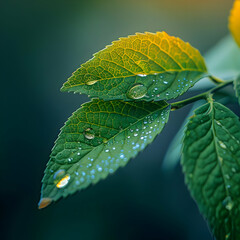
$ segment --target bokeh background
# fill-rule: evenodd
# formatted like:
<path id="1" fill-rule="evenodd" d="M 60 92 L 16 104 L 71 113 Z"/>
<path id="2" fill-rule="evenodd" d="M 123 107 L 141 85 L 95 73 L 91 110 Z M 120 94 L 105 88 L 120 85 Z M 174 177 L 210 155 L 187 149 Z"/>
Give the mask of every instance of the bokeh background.
<path id="1" fill-rule="evenodd" d="M 188 107 L 173 113 L 167 126 L 158 138 L 126 166 L 105 180 L 90 188 L 61 201 L 41 211 L 36 208 L 40 196 L 41 180 L 51 149 L 60 129 L 72 112 L 79 108 L 82 103 L 89 100 L 86 96 L 62 93 L 59 90 L 71 73 L 95 53 L 118 38 L 139 32 L 149 31 L 154 32 L 163 30 L 172 35 L 178 36 L 187 41 L 204 53 L 220 39 L 228 33 L 227 20 L 233 1 L 229 0 L 123 0 L 119 1 L 109 0 L 34 0 L 8 0 L 1 3 L 0 17 L 1 33 L 1 129 L 0 203 L 1 209 L 0 239 L 49 240 L 74 239 L 93 240 L 151 239 L 172 240 L 208 240 L 212 239 L 204 220 L 186 188 L 179 164 L 169 172 L 162 169 L 162 161 L 167 148 L 190 108 Z"/>

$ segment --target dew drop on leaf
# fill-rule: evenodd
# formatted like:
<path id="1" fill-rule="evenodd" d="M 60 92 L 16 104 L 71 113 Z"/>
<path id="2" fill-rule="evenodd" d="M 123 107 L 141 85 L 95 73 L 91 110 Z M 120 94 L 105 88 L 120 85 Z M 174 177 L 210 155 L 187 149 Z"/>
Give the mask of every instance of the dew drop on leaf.
<path id="1" fill-rule="evenodd" d="M 99 81 L 97 80 L 94 80 L 86 82 L 87 85 L 93 85 Z"/>
<path id="2" fill-rule="evenodd" d="M 103 143 L 107 143 L 108 141 L 108 139 L 107 138 L 103 138 Z"/>
<path id="3" fill-rule="evenodd" d="M 227 148 L 225 144 L 221 141 L 219 141 L 219 144 L 221 148 L 226 149 Z"/>
<path id="4" fill-rule="evenodd" d="M 230 179 L 230 176 L 227 174 L 225 175 L 226 179 Z"/>
<path id="5" fill-rule="evenodd" d="M 227 210 L 231 211 L 234 205 L 234 204 L 230 196 L 229 196 L 225 198 L 222 203 L 223 205 Z"/>
<path id="6" fill-rule="evenodd" d="M 127 93 L 128 97 L 132 99 L 139 99 L 143 98 L 146 94 L 147 92 L 147 88 L 142 84 L 138 84 L 130 88 L 128 92 Z"/>
<path id="7" fill-rule="evenodd" d="M 65 187 L 68 183 L 70 179 L 70 175 L 68 174 L 62 178 L 56 185 L 57 188 L 61 188 Z"/>
<path id="8" fill-rule="evenodd" d="M 56 182 L 58 182 L 60 178 L 61 179 L 65 174 L 65 170 L 63 169 L 59 169 L 58 172 L 57 170 L 53 176 L 54 182 L 58 181 Z"/>
<path id="9" fill-rule="evenodd" d="M 144 74 L 138 74 L 138 76 L 142 77 L 146 77 L 148 75 Z"/>
<path id="10" fill-rule="evenodd" d="M 87 128 L 84 133 L 85 138 L 86 138 L 90 140 L 95 138 L 94 132 L 93 132 L 92 128 Z"/>

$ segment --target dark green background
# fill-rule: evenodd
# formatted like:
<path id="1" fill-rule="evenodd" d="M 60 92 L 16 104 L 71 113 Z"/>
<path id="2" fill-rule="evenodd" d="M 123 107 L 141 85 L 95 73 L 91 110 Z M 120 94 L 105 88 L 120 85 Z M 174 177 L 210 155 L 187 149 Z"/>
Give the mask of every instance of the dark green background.
<path id="1" fill-rule="evenodd" d="M 86 96 L 62 93 L 58 90 L 77 67 L 90 58 L 92 54 L 118 38 L 139 32 L 149 31 L 153 32 L 164 30 L 189 42 L 203 53 L 227 33 L 227 18 L 233 1 L 227 0 L 158 0 L 128 0 L 116 1 L 110 0 L 94 1 L 50 0 L 46 1 L 11 0 L 2 2 L 0 7 L 1 41 L 1 146 L 0 150 L 1 158 L 0 176 L 1 190 L 0 202 L 1 210 L 1 239 L 51 240 L 72 239 L 95 240 L 121 239 L 211 240 L 207 227 L 185 186 L 180 166 L 168 173 L 163 171 L 161 167 L 163 157 L 170 142 L 190 107 L 171 114 L 169 123 L 160 136 L 145 151 L 141 153 L 125 167 L 97 185 L 63 200 L 41 211 L 36 208 L 40 195 L 41 180 L 50 151 L 61 127 L 69 116 L 84 102 L 89 100 Z"/>

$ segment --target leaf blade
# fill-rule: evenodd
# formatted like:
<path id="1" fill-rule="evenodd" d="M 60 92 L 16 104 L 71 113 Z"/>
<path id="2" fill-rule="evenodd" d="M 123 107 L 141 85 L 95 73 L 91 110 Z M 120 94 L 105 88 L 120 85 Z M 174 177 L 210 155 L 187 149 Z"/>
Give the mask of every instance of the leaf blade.
<path id="1" fill-rule="evenodd" d="M 191 118 L 187 126 L 183 143 L 183 148 L 182 165 L 185 176 L 185 181 L 193 197 L 198 204 L 200 210 L 208 222 L 217 240 L 226 239 L 238 239 L 240 232 L 240 203 L 238 194 L 240 189 L 238 184 L 240 180 L 240 124 L 237 116 L 224 106 L 218 103 L 211 102 L 202 106 L 195 111 L 195 115 Z"/>
<path id="2" fill-rule="evenodd" d="M 162 129 L 167 121 L 170 110 L 167 103 L 162 101 L 157 103 L 143 102 L 133 103 L 135 102 L 111 101 L 105 102 L 97 99 L 85 104 L 71 116 L 62 129 L 50 156 L 50 160 L 45 171 L 45 175 L 43 179 L 42 194 L 39 206 L 47 207 L 46 202 L 50 203 L 84 188 L 96 183 L 101 179 L 105 178 L 111 173 L 115 172 L 120 166 L 124 166 L 130 158 L 134 157 L 151 142 Z"/>
<path id="3" fill-rule="evenodd" d="M 94 55 L 94 57 L 80 67 L 68 80 L 63 86 L 61 90 L 79 92 L 87 94 L 91 97 L 96 97 L 100 99 L 109 100 L 120 99 L 130 101 L 137 98 L 130 97 L 128 93 L 130 89 L 136 85 L 142 85 L 147 89 L 145 95 L 141 96 L 141 100 L 149 101 L 154 100 L 166 100 L 174 98 L 184 93 L 189 88 L 195 84 L 199 79 L 205 76 L 207 71 L 204 60 L 198 51 L 192 47 L 178 38 L 172 37 L 163 32 L 157 32 L 156 34 L 150 33 L 142 34 L 138 33 L 127 38 L 122 38 Z"/>
<path id="4" fill-rule="evenodd" d="M 240 48 L 240 0 L 235 0 L 229 19 L 229 25 L 230 33 L 231 31 L 233 37 Z"/>

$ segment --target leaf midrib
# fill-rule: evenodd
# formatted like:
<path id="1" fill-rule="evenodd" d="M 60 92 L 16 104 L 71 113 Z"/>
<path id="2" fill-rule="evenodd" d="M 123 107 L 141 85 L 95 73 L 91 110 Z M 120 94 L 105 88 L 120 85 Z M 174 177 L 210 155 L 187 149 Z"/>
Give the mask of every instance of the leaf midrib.
<path id="1" fill-rule="evenodd" d="M 127 131 L 127 130 L 141 121 L 145 118 L 152 115 L 153 114 L 166 108 L 170 106 L 168 105 L 164 106 L 166 107 L 159 108 L 156 110 L 152 112 L 150 112 L 146 115 L 144 116 L 140 119 L 136 121 L 136 122 L 121 130 L 115 135 L 113 137 L 109 138 L 107 142 L 106 143 L 102 143 L 95 147 L 93 145 L 92 149 L 83 157 L 86 157 L 94 150 L 103 146 L 104 148 L 104 145 L 112 139 L 113 139 L 123 132 Z M 68 170 L 75 166 L 75 164 L 77 164 L 81 161 L 82 157 L 78 162 L 76 162 L 71 166 L 70 166 Z M 95 161 L 96 157 L 94 160 Z"/>
<path id="2" fill-rule="evenodd" d="M 155 76 L 154 75 L 154 73 L 156 73 L 156 71 L 148 73 L 147 74 L 142 72 L 131 75 L 125 76 L 114 76 L 110 78 L 97 79 L 96 78 L 97 82 L 110 80 L 115 79 L 125 78 L 134 77 L 134 76 L 136 77 L 140 74 L 144 74 L 148 76 L 151 75 Z M 207 73 L 207 71 L 200 71 L 196 69 L 186 69 L 182 70 L 170 69 L 166 71 L 161 71 L 157 72 L 157 74 L 162 74 L 170 72 L 178 72 L 176 73 L 185 72 L 196 72 L 204 74 L 202 73 Z M 76 87 L 83 86 L 89 86 L 86 83 L 88 82 L 81 82 L 78 84 L 71 85 L 69 86 L 64 86 L 68 83 L 71 84 L 68 82 L 66 82 L 61 89 L 61 90 L 65 90 Z M 76 77 L 75 76 L 74 74 L 73 76 L 69 78 L 70 82 L 72 77 Z M 81 75 L 79 76 L 84 76 L 85 74 Z"/>
<path id="3" fill-rule="evenodd" d="M 222 166 L 219 161 L 219 156 L 221 156 L 218 151 L 217 141 L 216 140 L 217 138 L 215 129 L 214 124 L 215 116 L 215 112 L 213 104 L 214 104 L 212 98 L 209 102 L 211 107 L 211 109 L 209 113 L 208 113 L 209 115 L 212 111 L 211 117 L 212 125 L 211 123 L 211 128 L 213 132 L 213 136 L 214 142 L 215 147 L 218 159 L 217 158 L 217 163 L 219 166 L 223 180 L 224 184 L 224 186 L 226 194 L 227 197 L 231 197 L 229 192 L 226 186 L 227 186 L 226 181 L 224 176 L 224 172 Z M 231 220 L 231 226 L 233 231 L 233 226 L 234 226 L 233 222 L 232 209 L 226 211 L 229 211 L 229 214 L 228 214 Z"/>

